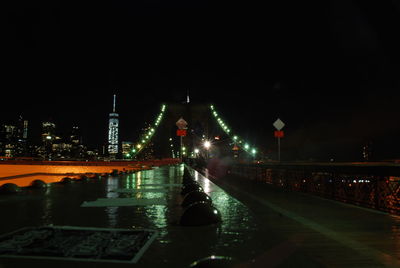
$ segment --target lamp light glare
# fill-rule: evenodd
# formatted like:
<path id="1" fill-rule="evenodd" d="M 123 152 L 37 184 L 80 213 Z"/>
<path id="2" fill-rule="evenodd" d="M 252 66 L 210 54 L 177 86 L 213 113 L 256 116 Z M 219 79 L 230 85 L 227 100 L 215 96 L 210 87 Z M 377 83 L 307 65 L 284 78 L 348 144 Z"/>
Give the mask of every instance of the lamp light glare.
<path id="1" fill-rule="evenodd" d="M 205 141 L 203 145 L 206 149 L 208 149 L 212 146 L 211 145 L 210 141 Z"/>

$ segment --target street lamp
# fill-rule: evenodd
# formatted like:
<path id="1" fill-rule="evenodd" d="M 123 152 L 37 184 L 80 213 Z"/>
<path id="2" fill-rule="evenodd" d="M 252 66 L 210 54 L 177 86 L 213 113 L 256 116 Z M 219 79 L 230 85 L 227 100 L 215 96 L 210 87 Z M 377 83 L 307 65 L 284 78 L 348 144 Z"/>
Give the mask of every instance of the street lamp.
<path id="1" fill-rule="evenodd" d="M 257 151 L 254 147 L 251 151 L 253 157 L 253 161 L 254 163 L 255 159 Z"/>
<path id="2" fill-rule="evenodd" d="M 209 156 L 209 150 L 211 146 L 211 142 L 206 140 L 203 144 L 203 146 L 205 147 L 207 154 L 206 152 L 206 157 L 208 160 Z"/>
<path id="3" fill-rule="evenodd" d="M 211 146 L 211 142 L 209 141 L 205 141 L 203 144 L 204 147 L 208 150 Z"/>

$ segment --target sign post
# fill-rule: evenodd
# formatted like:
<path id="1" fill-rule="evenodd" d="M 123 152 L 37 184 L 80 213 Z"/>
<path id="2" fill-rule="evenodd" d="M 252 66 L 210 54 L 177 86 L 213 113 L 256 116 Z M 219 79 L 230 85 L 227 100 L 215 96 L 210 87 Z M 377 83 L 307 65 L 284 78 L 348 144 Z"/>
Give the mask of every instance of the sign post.
<path id="1" fill-rule="evenodd" d="M 186 136 L 186 131 L 188 123 L 181 117 L 176 123 L 176 124 L 178 128 L 177 132 L 177 136 L 180 136 L 180 155 L 181 161 L 183 158 L 183 149 L 182 151 L 183 145 L 183 137 Z"/>
<path id="2" fill-rule="evenodd" d="M 280 162 L 281 157 L 280 148 L 280 138 L 282 138 L 284 137 L 284 133 L 281 129 L 285 126 L 284 122 L 278 118 L 273 124 L 277 131 L 274 132 L 274 136 L 278 139 L 278 161 Z"/>

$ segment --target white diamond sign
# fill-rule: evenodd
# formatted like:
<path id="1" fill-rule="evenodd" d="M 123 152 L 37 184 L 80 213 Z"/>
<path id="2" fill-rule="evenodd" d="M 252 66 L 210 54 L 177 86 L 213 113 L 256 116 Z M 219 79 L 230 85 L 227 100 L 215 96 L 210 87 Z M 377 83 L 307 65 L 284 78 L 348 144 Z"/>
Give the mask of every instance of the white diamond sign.
<path id="1" fill-rule="evenodd" d="M 284 122 L 278 118 L 273 124 L 274 127 L 279 131 L 285 126 Z"/>
<path id="2" fill-rule="evenodd" d="M 188 123 L 182 118 L 180 118 L 176 123 L 177 127 L 180 129 L 187 129 L 187 127 Z"/>

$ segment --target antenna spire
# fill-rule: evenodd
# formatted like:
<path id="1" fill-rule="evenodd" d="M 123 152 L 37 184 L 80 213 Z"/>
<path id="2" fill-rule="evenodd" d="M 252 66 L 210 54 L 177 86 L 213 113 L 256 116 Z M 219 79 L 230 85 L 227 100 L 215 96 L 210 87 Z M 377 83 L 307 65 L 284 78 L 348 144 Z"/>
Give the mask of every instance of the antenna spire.
<path id="1" fill-rule="evenodd" d="M 116 107 L 116 94 L 114 94 L 113 103 L 113 113 L 115 113 Z"/>

